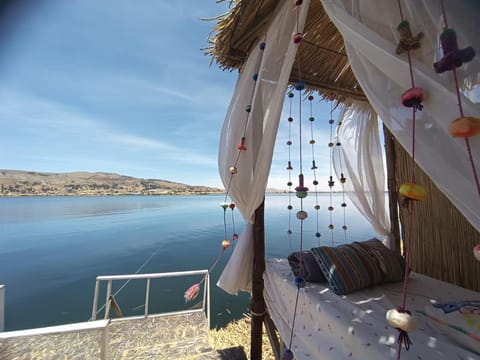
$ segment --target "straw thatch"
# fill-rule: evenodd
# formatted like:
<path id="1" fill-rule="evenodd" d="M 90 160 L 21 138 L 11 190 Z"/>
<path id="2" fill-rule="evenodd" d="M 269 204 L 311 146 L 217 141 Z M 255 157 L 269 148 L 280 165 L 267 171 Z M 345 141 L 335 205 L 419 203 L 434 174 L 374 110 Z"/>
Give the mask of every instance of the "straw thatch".
<path id="1" fill-rule="evenodd" d="M 301 61 L 301 78 L 309 89 L 316 90 L 325 98 L 346 102 L 351 99 L 367 100 L 350 67 L 345 48 L 343 38 L 326 14 L 320 1 L 311 1 L 309 12 L 304 31 L 304 38 L 299 48 L 296 59 L 290 77 L 290 82 L 295 83 L 299 78 L 299 65 Z M 264 35 L 275 13 L 277 5 L 283 3 L 275 0 L 250 1 L 246 0 L 235 0 L 230 12 L 219 18 L 215 27 L 215 32 L 210 41 L 213 45 L 206 50 L 222 68 L 230 70 L 235 69 L 240 69 L 245 61 L 250 50 Z"/>
<path id="2" fill-rule="evenodd" d="M 480 291 L 480 268 L 473 254 L 473 247 L 480 242 L 480 234 L 451 203 L 420 168 L 416 166 L 416 183 L 420 184 L 426 188 L 428 194 L 426 200 L 414 203 L 414 222 L 412 234 L 410 263 L 412 270 L 421 273 L 476 291 Z M 395 147 L 395 159 L 396 181 L 397 186 L 410 180 L 411 168 L 411 157 L 397 141 Z M 405 240 L 409 214 L 405 208 L 401 208 L 400 217 L 403 225 L 402 232 Z"/>

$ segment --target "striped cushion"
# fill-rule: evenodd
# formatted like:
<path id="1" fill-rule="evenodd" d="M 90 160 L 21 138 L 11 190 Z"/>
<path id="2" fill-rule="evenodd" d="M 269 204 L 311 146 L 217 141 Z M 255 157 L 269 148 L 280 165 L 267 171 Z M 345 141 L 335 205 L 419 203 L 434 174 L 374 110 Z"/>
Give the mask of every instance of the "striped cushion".
<path id="1" fill-rule="evenodd" d="M 310 249 L 317 261 L 325 276 L 331 289 L 338 295 L 342 295 L 383 282 L 386 278 L 386 270 L 380 265 L 378 255 L 378 248 L 371 249 L 370 244 L 354 242 L 355 243 L 333 247 L 324 246 Z"/>

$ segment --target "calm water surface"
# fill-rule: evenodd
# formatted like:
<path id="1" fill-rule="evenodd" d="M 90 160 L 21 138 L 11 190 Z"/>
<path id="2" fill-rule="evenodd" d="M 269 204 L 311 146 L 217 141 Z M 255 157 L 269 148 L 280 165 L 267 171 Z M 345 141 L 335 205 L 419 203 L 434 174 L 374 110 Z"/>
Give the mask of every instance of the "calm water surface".
<path id="1" fill-rule="evenodd" d="M 9 330 L 46 326 L 88 320 L 91 315 L 95 276 L 134 273 L 150 258 L 149 262 L 141 269 L 143 273 L 208 269 L 221 251 L 220 244 L 224 237 L 223 210 L 219 205 L 223 200 L 223 195 L 178 196 L 62 197 L 0 198 L 0 284 L 6 284 L 5 328 Z M 290 221 L 287 207 L 289 200 L 288 195 L 269 195 L 266 199 L 265 219 L 266 231 L 266 252 L 268 257 L 285 257 L 299 247 L 299 225 L 294 213 L 300 209 L 294 198 L 294 208 Z M 221 327 L 246 312 L 249 304 L 249 294 L 241 293 L 237 296 L 230 296 L 214 285 L 232 250 L 228 249 L 212 275 L 212 326 Z M 149 312 L 185 310 L 193 304 L 184 304 L 183 293 L 190 285 L 199 281 L 199 277 L 152 281 Z M 337 228 L 333 231 L 333 240 L 338 243 L 369 239 L 375 235 L 373 229 L 348 202 L 346 221 L 348 228 L 346 235 L 341 228 L 343 224 L 342 195 L 337 195 L 332 198 L 335 208 L 333 222 Z M 118 295 L 116 299 L 125 315 L 143 314 L 145 281 L 131 281 Z M 314 196 L 309 196 L 303 204 L 310 216 L 305 220 L 304 249 L 319 245 L 319 239 L 315 237 L 317 221 L 313 207 L 316 202 Z M 332 233 L 328 229 L 330 214 L 327 210 L 330 199 L 327 193 L 318 196 L 320 206 L 318 226 L 321 235 L 321 245 L 332 245 Z M 240 233 L 244 224 L 239 212 L 234 210 L 235 231 Z M 227 209 L 228 235 L 232 234 L 232 211 Z M 289 220 L 294 235 L 288 237 Z M 124 283 L 119 282 L 114 285 L 113 292 Z"/>

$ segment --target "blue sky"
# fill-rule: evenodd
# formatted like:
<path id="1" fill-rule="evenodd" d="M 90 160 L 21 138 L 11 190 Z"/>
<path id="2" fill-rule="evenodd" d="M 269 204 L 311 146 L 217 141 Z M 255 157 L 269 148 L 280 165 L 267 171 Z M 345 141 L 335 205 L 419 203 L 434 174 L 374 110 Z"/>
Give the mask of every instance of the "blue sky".
<path id="1" fill-rule="evenodd" d="M 213 0 L 168 1 L 150 0 L 135 1 L 117 0 L 43 0 L 15 2 L 22 4 L 3 11 L 0 28 L 0 168 L 52 172 L 87 171 L 104 171 L 145 178 L 156 178 L 196 185 L 222 186 L 217 169 L 218 144 L 221 128 L 237 77 L 236 72 L 222 71 L 201 52 L 215 23 L 199 20 L 219 15 L 228 9 L 228 1 L 218 4 Z M 288 178 L 286 170 L 287 151 L 285 146 L 287 127 L 284 120 L 280 130 L 269 186 L 283 189 Z M 325 149 L 318 162 L 324 170 L 328 168 L 328 125 L 319 129 L 317 141 Z M 325 124 L 328 119 L 328 104 L 314 103 L 323 109 Z"/>

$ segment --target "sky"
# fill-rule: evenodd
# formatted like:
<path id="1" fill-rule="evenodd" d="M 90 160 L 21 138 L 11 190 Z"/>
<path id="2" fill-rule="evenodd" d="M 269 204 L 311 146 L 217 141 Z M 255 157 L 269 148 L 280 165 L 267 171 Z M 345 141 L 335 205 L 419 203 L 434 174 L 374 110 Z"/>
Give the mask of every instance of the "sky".
<path id="1" fill-rule="evenodd" d="M 101 0 L 20 0 L 14 6 L 4 7 L 0 19 L 0 168 L 47 172 L 91 171 L 110 172 L 142 178 L 155 178 L 195 185 L 222 187 L 217 164 L 219 137 L 237 77 L 237 71 L 222 71 L 203 51 L 215 22 L 200 20 L 214 17 L 228 10 L 229 1 L 218 3 L 214 0 Z M 287 109 L 283 114 L 268 187 L 286 189 L 288 152 L 285 144 L 288 139 Z M 329 104 L 314 101 L 314 106 L 324 120 L 316 135 L 317 144 L 322 144 L 324 150 L 318 157 L 319 172 L 328 173 Z"/>

